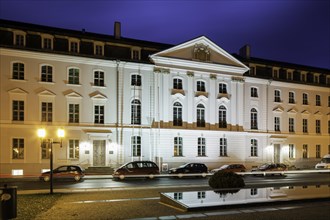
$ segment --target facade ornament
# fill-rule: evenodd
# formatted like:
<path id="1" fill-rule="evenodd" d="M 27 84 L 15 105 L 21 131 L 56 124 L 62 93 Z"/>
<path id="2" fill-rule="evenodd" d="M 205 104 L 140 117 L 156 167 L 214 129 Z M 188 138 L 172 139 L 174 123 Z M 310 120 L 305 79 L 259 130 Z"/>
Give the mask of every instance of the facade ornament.
<path id="1" fill-rule="evenodd" d="M 192 71 L 187 71 L 187 76 L 189 77 L 193 77 L 194 76 L 194 72 Z"/>
<path id="2" fill-rule="evenodd" d="M 245 81 L 244 77 L 237 77 L 233 76 L 232 79 L 232 81 L 237 82 L 243 82 L 241 83 L 245 82 Z"/>
<path id="3" fill-rule="evenodd" d="M 160 73 L 169 74 L 170 72 L 170 70 L 166 68 L 156 67 L 154 67 L 154 72 L 156 73 Z"/>
<path id="4" fill-rule="evenodd" d="M 209 45 L 205 45 L 201 43 L 199 44 L 195 44 L 193 51 L 193 59 L 201 61 L 210 61 L 210 50 L 208 46 Z"/>
<path id="5" fill-rule="evenodd" d="M 215 74 L 210 74 L 210 79 L 211 79 L 215 80 L 217 77 L 217 75 Z"/>

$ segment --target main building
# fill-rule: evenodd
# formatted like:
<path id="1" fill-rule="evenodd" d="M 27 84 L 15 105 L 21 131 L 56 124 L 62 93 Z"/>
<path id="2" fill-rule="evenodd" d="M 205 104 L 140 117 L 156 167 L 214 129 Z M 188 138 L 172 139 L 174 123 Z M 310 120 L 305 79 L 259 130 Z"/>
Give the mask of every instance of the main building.
<path id="1" fill-rule="evenodd" d="M 137 160 L 152 160 L 159 164 L 161 171 L 165 172 L 170 168 L 188 162 L 203 162 L 211 169 L 227 163 L 242 163 L 251 168 L 265 162 L 279 162 L 302 168 L 310 167 L 325 154 L 330 153 L 329 135 L 330 131 L 329 109 L 330 105 L 330 70 L 251 57 L 249 46 L 244 46 L 238 54 L 230 54 L 203 35 L 178 45 L 171 45 L 125 38 L 121 34 L 120 23 L 116 22 L 113 36 L 37 25 L 4 20 L 0 20 L 0 97 L 0 175 L 20 174 L 37 174 L 45 169 L 49 169 L 50 145 L 42 143 L 37 134 L 37 129 L 44 128 L 48 138 L 57 142 L 56 130 L 60 128 L 65 130 L 62 148 L 54 144 L 54 165 L 79 164 L 84 167 L 116 167 L 126 162 Z"/>

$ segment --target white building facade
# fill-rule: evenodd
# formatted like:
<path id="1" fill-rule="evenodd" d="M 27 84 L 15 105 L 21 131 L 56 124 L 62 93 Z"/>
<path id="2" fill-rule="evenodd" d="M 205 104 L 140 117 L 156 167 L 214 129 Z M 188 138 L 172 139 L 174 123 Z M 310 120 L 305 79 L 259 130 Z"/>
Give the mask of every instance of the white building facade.
<path id="1" fill-rule="evenodd" d="M 162 171 L 187 162 L 203 162 L 211 169 L 227 163 L 243 163 L 248 168 L 267 162 L 280 162 L 291 166 L 308 167 L 330 151 L 329 135 L 330 77 L 329 70 L 296 65 L 283 67 L 282 63 L 275 62 L 270 64 L 251 59 L 239 58 L 230 54 L 204 36 L 174 46 L 123 38 L 117 33 L 112 36 L 73 31 L 7 21 L 2 21 L 0 32 L 2 36 L 0 51 L 0 89 L 1 95 L 0 130 L 0 175 L 20 174 L 27 175 L 39 174 L 43 169 L 49 169 L 49 144 L 42 145 L 37 133 L 38 128 L 45 128 L 48 138 L 57 141 L 56 130 L 60 128 L 65 130 L 65 137 L 62 141 L 62 148 L 54 143 L 54 165 L 78 164 L 84 167 L 116 167 L 126 162 L 137 160 L 150 160 L 158 163 Z M 259 76 L 259 72 L 270 72 L 271 77 Z"/>

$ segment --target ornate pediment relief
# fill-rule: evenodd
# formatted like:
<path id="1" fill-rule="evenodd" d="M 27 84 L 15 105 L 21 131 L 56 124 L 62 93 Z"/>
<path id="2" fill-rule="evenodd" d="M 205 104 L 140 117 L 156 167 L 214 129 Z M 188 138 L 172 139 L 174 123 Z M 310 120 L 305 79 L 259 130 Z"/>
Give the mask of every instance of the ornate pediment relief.
<path id="1" fill-rule="evenodd" d="M 210 51 L 209 46 L 202 43 L 196 43 L 193 50 L 193 54 L 192 56 L 194 60 L 203 61 L 201 62 L 210 61 L 211 49 Z"/>

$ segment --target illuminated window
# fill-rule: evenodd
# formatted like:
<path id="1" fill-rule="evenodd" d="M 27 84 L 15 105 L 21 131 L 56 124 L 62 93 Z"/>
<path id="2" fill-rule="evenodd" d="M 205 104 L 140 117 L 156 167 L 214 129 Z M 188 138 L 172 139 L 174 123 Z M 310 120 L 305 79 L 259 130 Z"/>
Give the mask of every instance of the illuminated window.
<path id="1" fill-rule="evenodd" d="M 131 102 L 131 124 L 135 124 L 140 125 L 141 123 L 141 102 L 138 100 L 136 99 Z"/>
<path id="2" fill-rule="evenodd" d="M 182 137 L 174 137 L 174 156 L 183 156 L 182 151 L 183 146 L 183 142 Z"/>
<path id="3" fill-rule="evenodd" d="M 24 68 L 24 64 L 22 63 L 13 63 L 12 72 L 12 79 L 20 80 L 24 80 L 24 72 L 25 72 Z"/>
<path id="4" fill-rule="evenodd" d="M 251 139 L 251 145 L 250 149 L 251 147 L 250 156 L 253 157 L 257 157 L 258 155 L 258 141 L 255 139 Z"/>
<path id="5" fill-rule="evenodd" d="M 289 157 L 290 159 L 294 159 L 295 157 L 295 148 L 294 144 L 289 144 Z"/>
<path id="6" fill-rule="evenodd" d="M 206 156 L 206 149 L 205 138 L 199 137 L 198 140 L 198 156 Z"/>
<path id="7" fill-rule="evenodd" d="M 71 139 L 70 141 L 69 139 L 69 158 L 72 159 L 79 159 L 79 140 L 75 140 Z"/>
<path id="8" fill-rule="evenodd" d="M 24 139 L 20 138 L 13 138 L 12 141 L 12 159 L 24 159 Z"/>
<path id="9" fill-rule="evenodd" d="M 141 137 L 139 136 L 133 136 L 131 137 L 132 151 L 132 156 L 141 156 Z"/>

